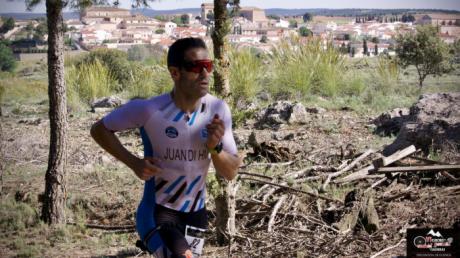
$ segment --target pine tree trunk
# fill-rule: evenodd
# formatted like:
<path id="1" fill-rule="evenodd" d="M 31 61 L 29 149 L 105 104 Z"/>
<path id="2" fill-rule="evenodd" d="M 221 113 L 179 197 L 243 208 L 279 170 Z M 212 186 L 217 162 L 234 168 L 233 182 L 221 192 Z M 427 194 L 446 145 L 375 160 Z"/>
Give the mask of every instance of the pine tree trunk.
<path id="1" fill-rule="evenodd" d="M 48 166 L 45 178 L 45 192 L 43 200 L 42 219 L 49 224 L 59 224 L 65 222 L 66 175 L 66 136 L 67 124 L 66 93 L 64 75 L 64 64 L 63 23 L 62 9 L 63 5 L 62 0 L 47 0 L 46 3 L 48 30 L 48 76 L 49 84 L 48 88 L 49 102 L 50 134 L 50 144 Z"/>
<path id="2" fill-rule="evenodd" d="M 218 95 L 225 99 L 229 97 L 230 92 L 229 83 L 229 62 L 227 54 L 228 52 L 228 42 L 226 41 L 226 37 L 230 30 L 230 25 L 228 19 L 227 0 L 214 0 L 215 27 L 212 36 L 214 51 L 214 56 L 216 64 L 216 68 L 214 72 L 214 87 Z M 236 230 L 235 225 L 235 194 L 234 189 L 235 185 L 235 181 L 227 181 L 221 178 L 218 178 L 220 188 L 219 195 L 215 198 L 216 206 L 216 226 L 217 240 L 220 245 L 225 245 L 230 243 L 231 236 L 235 234 Z"/>
<path id="3" fill-rule="evenodd" d="M 214 56 L 216 64 L 214 72 L 214 86 L 217 94 L 224 98 L 228 97 L 230 93 L 229 80 L 229 62 L 227 54 L 228 52 L 228 42 L 226 41 L 226 37 L 230 29 L 230 25 L 228 19 L 227 0 L 214 0 L 215 27 L 212 36 L 214 52 Z"/>
<path id="4" fill-rule="evenodd" d="M 3 175 L 5 167 L 5 162 L 3 154 L 4 149 L 3 144 L 3 138 L 2 123 L 3 125 L 2 116 L 2 111 L 1 106 L 3 90 L 2 86 L 0 86 L 0 196 L 2 195 L 3 185 Z"/>

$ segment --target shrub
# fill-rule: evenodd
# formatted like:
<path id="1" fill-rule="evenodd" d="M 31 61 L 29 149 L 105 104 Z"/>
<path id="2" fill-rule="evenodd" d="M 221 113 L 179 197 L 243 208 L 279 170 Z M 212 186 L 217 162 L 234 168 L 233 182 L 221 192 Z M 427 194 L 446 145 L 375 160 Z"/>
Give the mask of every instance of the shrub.
<path id="1" fill-rule="evenodd" d="M 155 65 L 151 67 L 143 67 L 139 65 L 133 70 L 133 75 L 132 82 L 127 89 L 127 94 L 129 98 L 147 98 L 152 96 L 161 94 L 171 90 L 173 85 L 168 69 L 162 65 Z"/>
<path id="2" fill-rule="evenodd" d="M 326 96 L 333 96 L 340 92 L 340 83 L 345 69 L 343 63 L 344 59 L 340 54 L 338 50 L 334 48 L 329 44 L 325 50 L 318 39 L 312 39 L 305 43 L 297 37 L 293 37 L 289 40 L 285 40 L 275 47 L 269 61 L 270 71 L 271 76 L 269 89 L 275 96 L 302 97 L 308 94 L 320 94 Z"/>
<path id="3" fill-rule="evenodd" d="M 78 67 L 74 66 L 69 69 L 66 74 L 66 81 L 68 88 L 68 96 L 70 104 L 77 104 L 81 101 L 87 104 L 89 104 L 97 98 L 110 95 L 114 90 L 114 85 L 116 85 L 116 80 L 110 71 L 96 59 L 94 62 L 86 64 L 82 64 Z"/>
<path id="4" fill-rule="evenodd" d="M 0 69 L 1 71 L 5 71 L 12 72 L 16 68 L 17 64 L 12 51 L 11 48 L 2 42 L 0 42 Z"/>
<path id="5" fill-rule="evenodd" d="M 112 75 L 118 83 L 114 88 L 117 92 L 122 91 L 124 87 L 128 86 L 130 84 L 132 75 L 131 74 L 132 70 L 131 65 L 128 60 L 128 55 L 124 52 L 119 50 L 107 49 L 96 49 L 98 50 L 91 51 L 89 55 L 85 56 L 77 65 L 78 66 L 88 64 L 93 64 L 97 58 L 105 67 L 109 68 Z"/>
<path id="6" fill-rule="evenodd" d="M 230 85 L 232 94 L 231 96 L 231 100 L 234 105 L 240 102 L 250 102 L 252 99 L 260 89 L 260 78 L 263 74 L 263 69 L 261 60 L 248 48 L 241 49 L 232 49 L 229 54 L 230 66 Z"/>

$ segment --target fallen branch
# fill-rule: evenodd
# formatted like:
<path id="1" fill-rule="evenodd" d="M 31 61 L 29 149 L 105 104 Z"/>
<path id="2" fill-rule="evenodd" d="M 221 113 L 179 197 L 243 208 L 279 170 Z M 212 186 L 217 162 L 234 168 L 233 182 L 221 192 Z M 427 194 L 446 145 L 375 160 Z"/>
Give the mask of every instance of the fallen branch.
<path id="1" fill-rule="evenodd" d="M 375 258 L 387 251 L 388 251 L 397 247 L 403 242 L 406 241 L 405 238 L 402 238 L 396 245 L 388 247 L 371 256 L 370 258 Z"/>
<path id="2" fill-rule="evenodd" d="M 373 163 L 374 167 L 378 168 L 379 167 L 384 167 L 389 165 L 416 152 L 416 149 L 414 145 L 409 146 L 409 147 L 399 150 L 393 154 L 389 156 L 380 158 Z"/>
<path id="3" fill-rule="evenodd" d="M 276 215 L 278 211 L 284 202 L 287 198 L 287 195 L 284 195 L 280 197 L 280 198 L 276 203 L 270 216 L 268 224 L 268 228 L 267 231 L 269 232 L 273 232 L 273 225 L 275 221 Z"/>
<path id="4" fill-rule="evenodd" d="M 271 182 L 269 182 L 253 178 L 244 178 L 242 177 L 239 179 L 244 180 L 248 180 L 258 182 L 275 186 L 285 189 L 290 190 L 296 192 L 303 193 L 313 197 L 329 201 L 334 202 L 341 204 L 343 204 L 343 202 L 339 200 L 334 199 L 316 194 L 301 190 L 275 183 Z"/>
<path id="5" fill-rule="evenodd" d="M 450 171 L 456 171 L 456 172 L 460 171 L 460 165 L 432 165 L 430 166 L 421 166 L 399 167 L 384 167 L 371 170 L 370 172 L 379 174 L 383 173 L 394 172 L 412 172 L 416 171 L 431 172 L 436 172 L 449 170 Z"/>
<path id="6" fill-rule="evenodd" d="M 119 230 L 133 232 L 136 230 L 136 226 L 134 225 L 108 225 L 90 224 L 85 224 L 83 225 L 87 228 L 95 229 L 108 230 L 112 231 L 112 230 L 116 231 Z M 77 223 L 73 222 L 67 222 L 68 225 L 78 225 Z"/>
<path id="7" fill-rule="evenodd" d="M 369 155 L 375 152 L 374 150 L 370 149 L 368 149 L 356 159 L 340 171 L 329 174 L 325 182 L 321 187 L 322 190 L 325 191 L 332 178 L 338 177 L 339 176 L 353 168 L 356 164 L 364 159 Z"/>

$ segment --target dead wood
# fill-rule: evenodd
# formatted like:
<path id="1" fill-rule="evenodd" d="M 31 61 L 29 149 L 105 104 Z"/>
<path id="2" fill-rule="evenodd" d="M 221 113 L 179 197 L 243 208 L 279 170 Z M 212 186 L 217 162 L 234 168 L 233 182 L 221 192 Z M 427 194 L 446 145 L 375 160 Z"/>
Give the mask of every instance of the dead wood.
<path id="1" fill-rule="evenodd" d="M 386 157 L 383 157 L 375 161 L 374 162 L 373 164 L 375 168 L 384 167 L 389 165 L 416 152 L 416 149 L 414 145 L 409 146 L 409 147 L 402 149 L 391 155 Z"/>
<path id="2" fill-rule="evenodd" d="M 269 182 L 253 178 L 251 178 L 241 177 L 240 180 L 248 180 L 271 185 L 275 186 L 292 191 L 301 193 L 306 194 L 312 197 L 321 199 L 337 203 L 342 204 L 343 202 L 339 200 L 334 199 L 320 195 L 319 195 L 290 187 L 284 185 L 271 182 Z"/>
<path id="3" fill-rule="evenodd" d="M 351 230 L 354 230 L 358 223 L 363 226 L 366 231 L 371 234 L 372 233 L 379 229 L 379 220 L 377 212 L 374 205 L 374 201 L 373 192 L 371 191 L 365 193 L 361 190 L 353 190 L 346 195 L 345 202 L 345 214 L 339 222 L 335 224 L 340 232 L 347 232 Z"/>
<path id="4" fill-rule="evenodd" d="M 460 165 L 433 165 L 429 166 L 422 166 L 400 167 L 384 167 L 371 170 L 370 172 L 379 174 L 383 173 L 394 172 L 403 172 L 401 173 L 410 172 L 434 172 L 445 171 L 460 172 Z"/>
<path id="5" fill-rule="evenodd" d="M 370 149 L 368 149 L 356 159 L 344 168 L 341 170 L 337 172 L 329 174 L 326 180 L 322 186 L 321 188 L 324 192 L 326 190 L 329 183 L 330 183 L 331 179 L 339 176 L 353 168 L 354 166 L 371 154 L 375 152 L 374 150 Z"/>
<path id="6" fill-rule="evenodd" d="M 287 195 L 284 195 L 280 197 L 280 198 L 276 203 L 274 207 L 270 216 L 269 222 L 268 223 L 268 227 L 267 231 L 269 232 L 273 232 L 273 226 L 275 222 L 276 215 L 278 211 L 283 204 L 287 198 Z"/>

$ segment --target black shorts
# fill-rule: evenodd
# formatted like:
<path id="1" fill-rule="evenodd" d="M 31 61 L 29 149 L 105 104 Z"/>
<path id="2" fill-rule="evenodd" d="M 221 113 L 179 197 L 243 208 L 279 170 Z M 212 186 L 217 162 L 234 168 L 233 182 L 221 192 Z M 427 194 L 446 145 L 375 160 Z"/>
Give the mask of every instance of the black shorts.
<path id="1" fill-rule="evenodd" d="M 157 226 L 161 226 L 159 232 L 163 242 L 172 253 L 172 257 L 186 257 L 182 255 L 190 248 L 185 238 L 185 229 L 187 225 L 205 229 L 207 228 L 207 216 L 206 207 L 198 211 L 186 213 L 167 208 L 163 206 L 157 205 L 155 208 L 155 219 Z"/>

